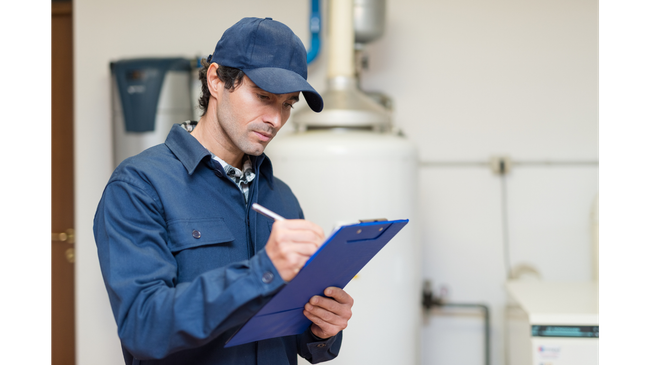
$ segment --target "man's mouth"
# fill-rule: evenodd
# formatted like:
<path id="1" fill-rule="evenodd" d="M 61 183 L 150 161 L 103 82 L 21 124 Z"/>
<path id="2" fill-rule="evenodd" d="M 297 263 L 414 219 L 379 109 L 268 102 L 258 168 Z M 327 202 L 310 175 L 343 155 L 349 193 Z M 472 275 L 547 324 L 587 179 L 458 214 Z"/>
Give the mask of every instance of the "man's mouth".
<path id="1" fill-rule="evenodd" d="M 253 131 L 262 142 L 266 142 L 270 141 L 273 137 L 273 135 L 269 133 L 258 131 Z"/>

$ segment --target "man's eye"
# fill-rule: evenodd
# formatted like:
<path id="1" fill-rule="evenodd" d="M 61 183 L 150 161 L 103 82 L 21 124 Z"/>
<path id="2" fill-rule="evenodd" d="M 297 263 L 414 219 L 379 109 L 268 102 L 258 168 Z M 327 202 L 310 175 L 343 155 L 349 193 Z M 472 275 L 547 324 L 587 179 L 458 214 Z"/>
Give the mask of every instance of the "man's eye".
<path id="1" fill-rule="evenodd" d="M 258 97 L 262 100 L 268 100 L 271 98 L 267 95 L 261 94 L 258 94 Z"/>
<path id="2" fill-rule="evenodd" d="M 286 103 L 284 104 L 285 108 L 289 108 L 293 109 L 293 107 L 294 109 L 293 104 L 289 103 Z"/>

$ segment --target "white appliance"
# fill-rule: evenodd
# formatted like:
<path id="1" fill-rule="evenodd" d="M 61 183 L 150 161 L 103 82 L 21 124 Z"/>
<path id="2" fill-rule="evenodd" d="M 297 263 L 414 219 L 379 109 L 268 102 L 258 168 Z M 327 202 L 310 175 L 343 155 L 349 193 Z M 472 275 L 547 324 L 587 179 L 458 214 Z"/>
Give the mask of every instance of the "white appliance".
<path id="1" fill-rule="evenodd" d="M 599 324 L 598 319 L 598 282 L 555 282 L 533 281 L 511 281 L 506 284 L 511 302 L 507 310 L 507 330 L 508 364 L 518 365 L 598 365 Z"/>
<path id="2" fill-rule="evenodd" d="M 164 142 L 173 124 L 186 121 L 192 119 L 191 84 L 191 61 L 184 58 L 139 58 L 119 60 L 111 63 L 113 93 L 112 97 L 113 121 L 114 166 L 118 165 L 126 158 L 137 154 L 150 147 Z"/>
<path id="3" fill-rule="evenodd" d="M 329 2 L 330 10 L 328 77 L 328 90 L 323 93 L 324 109 L 321 113 L 314 113 L 306 107 L 297 111 L 291 118 L 297 132 L 277 137 L 265 151 L 272 161 L 274 174 L 290 186 L 300 202 L 306 218 L 320 225 L 327 235 L 337 224 L 357 222 L 361 219 L 410 219 L 409 224 L 371 260 L 344 289 L 354 298 L 353 316 L 343 334 L 343 343 L 339 356 L 327 364 L 415 365 L 420 363 L 421 290 L 422 286 L 420 241 L 417 235 L 416 199 L 418 178 L 417 151 L 414 144 L 404 137 L 392 131 L 390 112 L 358 89 L 354 63 L 353 0 L 333 0 Z M 300 358 L 301 365 L 308 363 Z"/>

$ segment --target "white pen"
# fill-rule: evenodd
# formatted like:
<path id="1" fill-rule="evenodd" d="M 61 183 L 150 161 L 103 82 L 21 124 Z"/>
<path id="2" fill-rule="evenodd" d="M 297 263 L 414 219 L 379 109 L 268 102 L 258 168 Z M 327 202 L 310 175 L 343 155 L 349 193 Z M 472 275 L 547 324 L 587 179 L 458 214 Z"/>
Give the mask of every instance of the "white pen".
<path id="1" fill-rule="evenodd" d="M 277 221 L 285 220 L 285 218 L 270 210 L 256 203 L 252 203 L 252 209 L 259 213 Z"/>

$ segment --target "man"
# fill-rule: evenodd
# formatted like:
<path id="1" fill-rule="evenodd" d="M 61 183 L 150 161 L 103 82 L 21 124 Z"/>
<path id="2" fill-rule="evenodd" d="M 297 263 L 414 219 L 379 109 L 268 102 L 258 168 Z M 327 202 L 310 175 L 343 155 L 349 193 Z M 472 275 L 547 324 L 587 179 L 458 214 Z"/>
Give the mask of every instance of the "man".
<path id="1" fill-rule="evenodd" d="M 326 288 L 324 295 L 312 297 L 302 313 L 313 322 L 306 333 L 224 348 L 226 341 L 296 274 L 325 239 L 322 229 L 304 218 L 298 202 L 287 185 L 273 176 L 271 163 L 262 151 L 287 120 L 301 93 L 314 111 L 322 111 L 322 98 L 307 82 L 306 52 L 299 38 L 285 25 L 271 19 L 245 18 L 226 31 L 201 71 L 204 94 L 200 102 L 204 112 L 198 123 L 175 124 L 164 142 L 122 162 L 110 178 L 98 207 L 94 222 L 94 230 L 102 272 L 117 325 L 126 364 L 297 364 L 297 353 L 314 364 L 337 357 L 342 339 L 342 332 L 351 316 L 352 298 L 340 288 Z M 275 222 L 254 212 L 250 206 L 256 202 L 289 219 Z"/>

